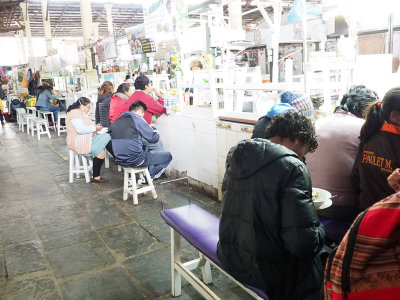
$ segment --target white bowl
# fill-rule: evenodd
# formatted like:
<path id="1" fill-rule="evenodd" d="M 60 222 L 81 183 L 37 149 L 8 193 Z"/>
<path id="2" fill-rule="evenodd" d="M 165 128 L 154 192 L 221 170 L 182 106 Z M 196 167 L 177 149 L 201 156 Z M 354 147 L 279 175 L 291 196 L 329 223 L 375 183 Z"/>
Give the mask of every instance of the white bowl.
<path id="1" fill-rule="evenodd" d="M 316 209 L 323 209 L 328 207 L 332 205 L 332 200 L 330 199 L 332 196 L 330 192 L 326 190 L 318 188 L 312 188 L 312 193 L 313 195 L 318 192 L 318 196 L 313 202 Z"/>

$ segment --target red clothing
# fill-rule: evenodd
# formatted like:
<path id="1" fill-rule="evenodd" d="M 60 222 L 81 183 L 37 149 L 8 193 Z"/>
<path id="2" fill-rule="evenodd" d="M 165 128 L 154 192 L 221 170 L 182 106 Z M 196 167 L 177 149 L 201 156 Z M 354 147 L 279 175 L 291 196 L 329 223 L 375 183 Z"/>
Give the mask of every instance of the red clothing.
<path id="1" fill-rule="evenodd" d="M 120 117 L 123 112 L 127 111 L 126 106 L 127 101 L 128 103 L 128 98 L 129 97 L 124 94 L 118 93 L 112 97 L 110 104 L 109 115 L 110 123 L 112 124 L 116 119 Z"/>
<path id="2" fill-rule="evenodd" d="M 140 101 L 144 103 L 147 107 L 147 109 L 144 115 L 144 117 L 145 121 L 149 124 L 151 124 L 151 119 L 153 114 L 161 114 L 166 113 L 166 109 L 164 106 L 164 99 L 160 98 L 156 101 L 152 96 L 142 91 L 135 91 L 131 96 L 127 102 L 125 104 L 125 108 L 124 112 L 128 110 L 130 105 L 136 101 Z"/>

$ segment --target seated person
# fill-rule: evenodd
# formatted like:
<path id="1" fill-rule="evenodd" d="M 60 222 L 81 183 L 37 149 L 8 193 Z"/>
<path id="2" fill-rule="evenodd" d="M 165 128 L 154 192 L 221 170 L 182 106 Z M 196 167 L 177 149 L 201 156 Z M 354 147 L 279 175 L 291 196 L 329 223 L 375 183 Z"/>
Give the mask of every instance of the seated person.
<path id="1" fill-rule="evenodd" d="M 129 111 L 122 113 L 122 116 L 114 121 L 111 127 L 112 146 L 116 159 L 120 165 L 128 167 L 136 167 L 149 166 L 150 177 L 155 180 L 161 176 L 173 158 L 170 153 L 165 151 L 159 151 L 144 149 L 143 147 L 142 138 L 151 144 L 157 143 L 159 139 L 159 135 L 156 130 L 146 123 L 143 117 L 147 108 L 145 104 L 140 101 L 136 101 L 129 107 Z"/>
<path id="2" fill-rule="evenodd" d="M 395 170 L 394 171 L 388 178 L 388 182 L 391 187 L 397 192 L 400 192 L 400 168 L 399 168 Z"/>
<path id="3" fill-rule="evenodd" d="M 152 117 L 154 114 L 158 115 L 166 113 L 166 109 L 164 106 L 164 101 L 159 90 L 151 86 L 150 81 L 148 77 L 144 75 L 139 75 L 136 79 L 134 84 L 136 91 L 132 94 L 128 100 L 125 105 L 124 111 L 128 111 L 130 105 L 136 101 L 141 101 L 146 105 L 147 109 L 143 117 L 146 122 L 150 125 L 152 124 Z M 160 139 L 157 143 L 152 144 L 148 143 L 145 139 L 143 143 L 146 148 L 153 150 L 162 151 L 164 147 Z M 157 101 L 150 95 L 154 92 L 158 98 Z"/>
<path id="4" fill-rule="evenodd" d="M 265 132 L 267 128 L 271 122 L 271 118 L 278 114 L 285 112 L 291 108 L 296 109 L 304 113 L 306 116 L 311 117 L 313 114 L 313 105 L 311 100 L 307 96 L 298 94 L 289 91 L 285 91 L 281 93 L 280 98 L 281 103 L 275 105 L 268 111 L 267 115 L 260 118 L 254 127 L 252 138 L 265 138 Z"/>
<path id="5" fill-rule="evenodd" d="M 311 180 L 307 168 L 300 160 L 306 153 L 314 151 L 318 146 L 312 121 L 298 111 L 289 111 L 275 117 L 274 121 L 267 130 L 265 139 L 244 140 L 230 150 L 226 162 L 226 171 L 222 186 L 222 214 L 220 223 L 217 255 L 225 269 L 239 281 L 264 290 L 271 300 L 295 299 L 319 299 L 323 278 L 323 267 L 318 255 L 324 244 L 324 231 L 313 205 Z"/>
<path id="6" fill-rule="evenodd" d="M 136 78 L 134 85 L 136 90 L 130 97 L 125 106 L 125 111 L 129 111 L 128 110 L 131 104 L 137 101 L 140 101 L 146 105 L 147 109 L 143 117 L 146 122 L 150 125 L 153 114 L 161 114 L 166 113 L 166 109 L 164 106 L 164 100 L 161 96 L 161 94 L 159 90 L 151 86 L 150 81 L 148 77 L 144 75 L 141 75 Z M 150 94 L 154 92 L 158 98 L 156 101 Z"/>
<path id="7" fill-rule="evenodd" d="M 126 83 L 122 83 L 122 84 L 118 86 L 117 91 L 112 97 L 111 99 L 109 113 L 109 119 L 111 124 L 118 118 L 119 118 L 124 111 L 126 111 L 125 109 L 126 103 L 131 95 L 130 89 L 130 85 Z"/>
<path id="8" fill-rule="evenodd" d="M 352 226 L 353 232 L 350 236 L 350 230 L 342 240 L 332 260 L 332 264 L 327 264 L 326 273 L 326 283 L 324 289 L 324 296 L 326 300 L 339 299 L 364 299 L 395 300 L 399 299 L 400 293 L 400 262 L 399 258 L 400 240 L 399 227 L 400 229 L 400 192 L 389 196 L 377 202 L 368 209 L 357 217 Z M 399 174 L 397 170 L 392 179 L 397 177 L 397 183 L 400 184 L 400 179 L 396 173 Z"/>
<path id="9" fill-rule="evenodd" d="M 108 183 L 105 179 L 100 176 L 100 172 L 105 158 L 105 148 L 112 146 L 110 145 L 111 136 L 107 133 L 97 134 L 95 133 L 104 127 L 95 124 L 91 121 L 88 115 L 90 110 L 91 103 L 89 99 L 85 97 L 80 97 L 78 100 L 68 107 L 66 117 L 67 139 L 67 147 L 77 153 L 90 156 L 94 156 L 93 161 L 93 177 L 90 182 L 99 183 Z"/>
<path id="10" fill-rule="evenodd" d="M 63 111 L 64 109 L 57 104 L 51 104 L 50 101 L 56 99 L 56 95 L 53 89 L 53 87 L 49 86 L 42 86 L 39 91 L 38 97 L 35 107 L 39 110 L 49 112 L 53 112 L 55 121 L 59 120 L 58 119 L 58 113 L 59 111 Z"/>
<path id="11" fill-rule="evenodd" d="M 366 112 L 366 120 L 360 131 L 360 143 L 357 157 L 354 164 L 352 178 L 355 189 L 360 193 L 359 198 L 359 205 L 361 210 L 366 209 L 378 201 L 393 194 L 394 190 L 387 182 L 387 177 L 396 169 L 400 167 L 400 86 L 387 91 L 381 102 L 371 105 Z"/>
<path id="12" fill-rule="evenodd" d="M 104 127 L 110 128 L 109 112 L 111 99 L 114 93 L 114 88 L 113 84 L 109 81 L 105 81 L 101 86 L 98 91 L 98 96 L 96 104 L 95 112 L 95 116 L 96 124 L 99 124 Z"/>
<path id="13" fill-rule="evenodd" d="M 326 218 L 332 219 L 349 221 L 349 226 L 359 212 L 358 207 L 358 196 L 351 182 L 351 176 L 354 163 L 358 152 L 359 144 L 359 136 L 361 128 L 365 121 L 365 111 L 370 104 L 378 100 L 378 95 L 373 91 L 361 85 L 351 87 L 347 94 L 345 94 L 339 106 L 333 115 L 325 118 L 318 119 L 315 124 L 316 133 L 319 147 L 315 152 L 307 156 L 307 167 L 310 173 L 313 184 L 312 186 L 328 190 L 333 195 L 338 195 L 332 199 L 333 205 L 327 209 L 321 210 L 320 215 Z M 348 230 L 344 230 L 343 235 Z"/>
<path id="14" fill-rule="evenodd" d="M 279 114 L 295 109 L 292 106 L 286 103 L 280 103 L 272 106 L 270 110 L 268 111 L 266 115 L 258 119 L 258 120 L 254 127 L 252 137 L 250 138 L 265 138 L 266 130 L 271 124 L 272 120 L 272 118 Z"/>

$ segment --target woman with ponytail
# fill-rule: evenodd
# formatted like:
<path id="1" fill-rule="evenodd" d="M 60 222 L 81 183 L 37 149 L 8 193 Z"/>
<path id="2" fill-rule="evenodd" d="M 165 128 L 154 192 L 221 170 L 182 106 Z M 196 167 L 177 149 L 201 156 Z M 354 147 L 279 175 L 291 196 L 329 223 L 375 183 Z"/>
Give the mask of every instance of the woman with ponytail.
<path id="1" fill-rule="evenodd" d="M 359 193 L 359 204 L 361 209 L 366 209 L 378 201 L 394 193 L 394 189 L 387 183 L 387 178 L 395 169 L 400 167 L 400 86 L 390 90 L 386 93 L 382 101 L 371 105 L 367 111 L 366 117 L 366 121 L 362 127 L 360 134 L 360 144 L 358 156 L 354 165 L 352 178 L 355 186 Z"/>
<path id="2" fill-rule="evenodd" d="M 93 163 L 93 177 L 90 182 L 101 183 L 106 183 L 107 181 L 100 176 L 100 172 L 105 156 L 105 149 L 107 145 L 111 146 L 111 136 L 107 133 L 96 133 L 104 127 L 97 125 L 95 126 L 88 116 L 90 109 L 91 103 L 89 99 L 85 97 L 81 97 L 74 103 L 68 107 L 66 119 L 67 135 L 67 147 L 77 153 L 89 156 L 94 156 Z"/>

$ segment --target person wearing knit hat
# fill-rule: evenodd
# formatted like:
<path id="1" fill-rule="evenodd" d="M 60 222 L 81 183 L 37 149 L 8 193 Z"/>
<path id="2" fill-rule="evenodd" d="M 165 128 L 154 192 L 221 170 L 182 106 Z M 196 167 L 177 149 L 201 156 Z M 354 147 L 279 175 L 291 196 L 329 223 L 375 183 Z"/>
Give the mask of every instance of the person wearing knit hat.
<path id="1" fill-rule="evenodd" d="M 265 138 L 266 130 L 271 124 L 272 120 L 272 118 L 278 115 L 286 112 L 290 110 L 294 110 L 295 108 L 290 105 L 286 103 L 279 103 L 272 106 L 267 113 L 267 115 L 261 117 L 257 122 L 254 127 L 252 137 L 250 138 Z"/>
<path id="2" fill-rule="evenodd" d="M 291 105 L 293 107 L 303 112 L 306 116 L 311 117 L 313 114 L 314 108 L 313 110 L 313 105 L 311 100 L 308 96 L 300 94 L 297 94 L 290 91 L 285 91 L 280 94 L 281 102 L 282 103 L 287 103 Z"/>

